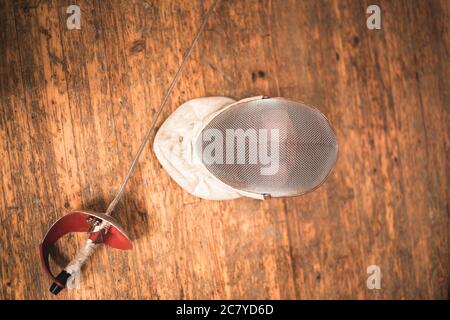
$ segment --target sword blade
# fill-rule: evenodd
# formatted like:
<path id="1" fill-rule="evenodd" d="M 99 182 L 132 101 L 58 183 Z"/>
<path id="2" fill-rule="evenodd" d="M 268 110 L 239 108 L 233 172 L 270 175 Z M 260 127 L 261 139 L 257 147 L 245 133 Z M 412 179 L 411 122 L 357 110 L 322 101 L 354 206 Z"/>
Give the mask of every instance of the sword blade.
<path id="1" fill-rule="evenodd" d="M 205 16 L 193 39 L 191 44 L 182 61 L 163 98 L 157 112 L 153 118 L 152 122 L 145 135 L 123 181 L 120 186 L 118 191 L 115 197 L 109 205 L 105 215 L 111 215 L 113 211 L 119 202 L 123 195 L 127 184 L 136 169 L 138 161 L 149 139 L 158 119 L 170 96 L 183 71 L 186 64 L 198 40 L 215 8 L 221 0 L 216 0 L 211 6 Z"/>

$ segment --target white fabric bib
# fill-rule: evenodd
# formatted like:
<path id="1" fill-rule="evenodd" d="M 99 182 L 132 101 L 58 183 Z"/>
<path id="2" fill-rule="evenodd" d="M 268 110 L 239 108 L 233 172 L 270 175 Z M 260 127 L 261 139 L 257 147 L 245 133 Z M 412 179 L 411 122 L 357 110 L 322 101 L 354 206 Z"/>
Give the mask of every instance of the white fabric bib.
<path id="1" fill-rule="evenodd" d="M 198 197 L 209 200 L 225 200 L 238 198 L 242 196 L 246 196 L 258 199 L 264 199 L 263 195 L 250 193 L 237 190 L 225 184 L 212 175 L 203 165 L 194 152 L 196 140 L 204 126 L 213 115 L 236 102 L 235 100 L 225 97 L 204 97 L 190 100 L 178 107 L 161 126 L 156 135 L 154 140 L 153 147 L 155 153 L 162 166 L 177 183 L 184 189 L 191 194 Z"/>

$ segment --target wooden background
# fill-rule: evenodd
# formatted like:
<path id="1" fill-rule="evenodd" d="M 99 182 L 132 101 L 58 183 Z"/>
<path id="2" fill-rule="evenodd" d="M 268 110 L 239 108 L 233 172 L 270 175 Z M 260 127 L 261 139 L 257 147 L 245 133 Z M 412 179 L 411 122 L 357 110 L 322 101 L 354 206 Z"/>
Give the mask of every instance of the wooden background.
<path id="1" fill-rule="evenodd" d="M 260 94 L 298 99 L 319 107 L 334 124 L 340 144 L 340 154 L 335 172 L 319 190 L 301 197 L 263 201 L 240 199 L 233 201 L 203 201 L 188 194 L 175 184 L 157 161 L 149 144 L 117 215 L 134 240 L 134 250 L 129 252 L 100 248 L 83 272 L 82 289 L 62 292 L 56 299 L 191 299 L 206 298 L 308 299 L 312 298 L 365 299 L 448 299 L 449 281 L 449 221 L 448 206 L 450 71 L 450 0 L 355 1 L 224 0 L 210 20 L 159 122 L 189 98 L 223 94 L 237 99 Z M 211 1 L 5 1 L 0 1 L 0 299 L 54 299 L 48 291 L 50 282 L 39 265 L 38 246 L 49 225 L 69 210 L 81 208 L 103 211 L 111 200 L 177 67 Z M 54 252 L 56 269 L 74 255 L 86 235 L 67 237 Z M 382 30 L 366 29 L 367 5 L 379 4 L 382 11 Z M 81 30 L 66 30 L 66 9 L 71 3 L 81 6 Z M 381 290 L 366 289 L 367 266 L 377 264 L 382 271 Z"/>

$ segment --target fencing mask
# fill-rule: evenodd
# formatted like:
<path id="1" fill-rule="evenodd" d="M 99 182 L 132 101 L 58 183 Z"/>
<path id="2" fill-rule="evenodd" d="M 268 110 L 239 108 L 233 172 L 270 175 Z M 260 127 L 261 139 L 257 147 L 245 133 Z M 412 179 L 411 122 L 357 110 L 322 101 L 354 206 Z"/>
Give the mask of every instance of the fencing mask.
<path id="1" fill-rule="evenodd" d="M 269 98 L 261 96 L 236 101 L 225 97 L 209 97 L 190 100 L 179 107 L 162 125 L 156 134 L 153 146 L 157 158 L 169 174 L 180 186 L 193 195 L 206 199 L 215 200 L 231 199 L 243 196 L 259 199 L 300 195 L 313 190 L 322 184 L 333 168 L 337 158 L 338 146 L 335 133 L 328 120 L 318 110 L 304 104 L 281 98 Z"/>

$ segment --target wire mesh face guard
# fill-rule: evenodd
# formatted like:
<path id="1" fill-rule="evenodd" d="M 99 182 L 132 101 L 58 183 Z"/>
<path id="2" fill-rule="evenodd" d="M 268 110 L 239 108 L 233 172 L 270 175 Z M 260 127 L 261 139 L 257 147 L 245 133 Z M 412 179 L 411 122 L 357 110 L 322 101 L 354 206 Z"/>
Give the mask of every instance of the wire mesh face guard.
<path id="1" fill-rule="evenodd" d="M 216 114 L 203 128 L 196 141 L 196 154 L 206 169 L 219 180 L 235 189 L 251 193 L 255 193 L 275 197 L 291 196 L 303 194 L 313 190 L 322 184 L 334 167 L 337 158 L 338 146 L 335 133 L 329 122 L 322 113 L 316 109 L 301 103 L 281 98 L 258 98 L 253 100 L 235 103 Z"/>

